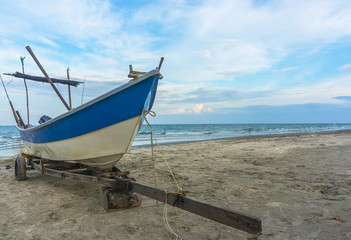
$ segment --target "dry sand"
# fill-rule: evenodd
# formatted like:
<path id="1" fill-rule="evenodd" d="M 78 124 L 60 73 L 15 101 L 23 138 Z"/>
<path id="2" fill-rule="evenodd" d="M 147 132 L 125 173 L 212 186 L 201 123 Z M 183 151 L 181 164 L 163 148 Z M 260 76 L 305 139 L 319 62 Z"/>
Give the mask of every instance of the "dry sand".
<path id="1" fill-rule="evenodd" d="M 189 197 L 250 214 L 261 218 L 263 225 L 263 232 L 259 239 L 351 239 L 351 132 L 316 134 L 208 141 L 161 146 L 167 159 L 173 167 L 177 179 Z M 34 171 L 27 171 L 28 180 L 21 182 L 14 181 L 13 168 L 7 170 L 5 166 L 9 164 L 13 166 L 13 158 L 0 158 L 0 165 L 0 217 L 0 239 L 172 239 L 164 225 L 162 204 L 155 208 L 155 200 L 144 198 L 141 207 L 107 213 L 99 204 L 99 196 L 100 186 L 46 176 Z M 251 235 L 174 208 L 169 207 L 169 222 L 182 239 L 249 239 Z M 138 182 L 153 186 L 153 174 L 150 148 L 132 149 L 119 163 L 120 167 L 131 172 Z M 174 191 L 174 185 L 159 151 L 157 151 L 157 171 L 158 187 Z M 341 217 L 341 221 L 335 220 L 337 216 Z"/>

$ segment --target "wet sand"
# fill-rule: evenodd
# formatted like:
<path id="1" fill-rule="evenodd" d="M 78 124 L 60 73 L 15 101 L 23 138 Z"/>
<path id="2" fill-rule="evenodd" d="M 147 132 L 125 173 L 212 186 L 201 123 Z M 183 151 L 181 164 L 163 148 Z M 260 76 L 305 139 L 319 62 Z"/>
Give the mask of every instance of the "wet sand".
<path id="1" fill-rule="evenodd" d="M 257 239 L 351 239 L 351 132 L 340 132 L 339 133 L 294 135 L 217 140 L 160 146 L 173 169 L 177 180 L 189 197 L 209 203 L 250 214 L 261 218 L 263 226 L 263 234 Z M 99 196 L 100 186 L 46 176 L 36 171 L 27 171 L 28 179 L 22 182 L 14 181 L 13 157 L 1 157 L 0 162 L 0 239 L 174 239 L 166 229 L 163 219 L 163 204 L 155 205 L 155 201 L 144 197 L 141 207 L 107 213 L 99 204 Z M 252 235 L 168 206 L 170 224 L 182 239 L 248 239 Z M 138 182 L 153 186 L 154 182 L 150 147 L 133 149 L 122 158 L 118 166 L 131 172 Z M 173 192 L 176 188 L 158 149 L 156 159 L 158 187 Z M 11 165 L 12 169 L 6 169 L 6 165 Z"/>

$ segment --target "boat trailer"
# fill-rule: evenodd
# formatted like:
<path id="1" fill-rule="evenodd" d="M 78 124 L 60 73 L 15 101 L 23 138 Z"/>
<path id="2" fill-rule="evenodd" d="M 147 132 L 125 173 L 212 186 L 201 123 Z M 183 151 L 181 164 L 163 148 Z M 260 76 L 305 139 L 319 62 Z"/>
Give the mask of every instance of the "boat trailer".
<path id="1" fill-rule="evenodd" d="M 141 200 L 138 194 L 148 197 L 157 201 L 163 202 L 211 220 L 251 234 L 261 235 L 262 231 L 261 220 L 257 217 L 231 210 L 200 202 L 185 196 L 184 194 L 174 193 L 170 193 L 163 190 L 138 183 L 134 179 L 129 176 L 130 173 L 114 166 L 111 172 L 102 172 L 95 169 L 92 169 L 78 163 L 71 163 L 59 161 L 54 161 L 38 158 L 23 153 L 15 159 L 15 180 L 22 181 L 26 179 L 26 170 L 34 169 L 39 171 L 43 174 L 66 179 L 76 180 L 87 183 L 93 183 L 102 185 L 101 196 L 100 203 L 108 211 L 118 209 L 124 209 L 139 206 L 141 205 Z"/>

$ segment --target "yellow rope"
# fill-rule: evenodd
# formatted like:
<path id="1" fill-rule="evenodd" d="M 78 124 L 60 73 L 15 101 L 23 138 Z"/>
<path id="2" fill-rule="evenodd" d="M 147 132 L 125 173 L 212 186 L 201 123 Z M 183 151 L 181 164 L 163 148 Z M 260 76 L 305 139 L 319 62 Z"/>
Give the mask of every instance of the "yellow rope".
<path id="1" fill-rule="evenodd" d="M 175 192 L 167 192 L 167 190 L 165 190 L 166 194 L 166 196 L 164 208 L 163 210 L 164 214 L 164 219 L 165 225 L 167 229 L 175 238 L 175 240 L 176 240 L 180 239 L 179 235 L 176 233 L 174 231 L 171 227 L 168 220 L 167 202 L 168 198 L 168 194 L 172 193 L 179 194 Z"/>
<path id="2" fill-rule="evenodd" d="M 151 134 L 151 148 L 152 154 L 153 168 L 154 182 L 155 188 L 157 188 L 156 173 L 156 167 L 154 151 L 153 140 L 153 132 L 151 126 L 146 117 L 146 113 L 153 117 L 157 116 L 156 115 L 156 113 L 152 111 L 143 111 L 142 113 L 147 124 L 148 124 Z"/>
<path id="3" fill-rule="evenodd" d="M 156 115 L 156 113 L 152 111 L 145 110 L 142 112 L 145 120 L 148 125 L 151 132 L 151 140 L 152 154 L 154 159 L 153 141 L 153 138 L 157 144 L 158 148 L 160 151 L 162 155 L 162 157 L 166 164 L 172 177 L 174 181 L 177 186 L 179 193 L 179 194 L 183 194 L 183 192 L 182 188 L 180 188 L 178 183 L 169 164 L 164 155 L 163 151 L 162 151 L 158 142 L 152 130 L 151 126 L 146 117 L 146 113 L 153 117 L 157 116 Z M 154 172 L 155 170 L 155 163 L 154 165 Z"/>
<path id="4" fill-rule="evenodd" d="M 152 111 L 144 110 L 142 113 L 144 117 L 145 121 L 148 125 L 151 133 L 151 141 L 152 155 L 154 172 L 154 176 L 155 188 L 156 186 L 156 174 L 155 159 L 153 145 L 153 138 L 157 144 L 158 148 L 159 149 L 172 177 L 178 189 L 178 192 L 168 192 L 166 189 L 166 195 L 164 209 L 163 208 L 164 215 L 164 219 L 165 225 L 168 231 L 174 236 L 176 240 L 180 239 L 180 237 L 174 232 L 169 223 L 168 218 L 167 204 L 168 202 L 168 194 L 172 193 L 177 194 L 182 196 L 184 195 L 183 190 L 184 189 L 180 188 L 178 183 L 169 164 L 164 155 L 163 151 L 162 151 L 158 142 L 152 130 L 151 126 L 146 117 L 147 113 L 148 114 L 153 117 L 155 117 L 156 113 Z"/>

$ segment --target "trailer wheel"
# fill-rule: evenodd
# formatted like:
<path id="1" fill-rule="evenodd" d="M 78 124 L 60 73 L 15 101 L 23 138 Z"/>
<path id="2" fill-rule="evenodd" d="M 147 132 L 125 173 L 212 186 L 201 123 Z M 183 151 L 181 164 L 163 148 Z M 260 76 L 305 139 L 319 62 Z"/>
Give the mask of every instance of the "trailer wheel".
<path id="1" fill-rule="evenodd" d="M 20 181 L 22 181 L 26 179 L 26 162 L 24 157 L 22 156 L 17 156 L 15 160 L 15 180 Z"/>

